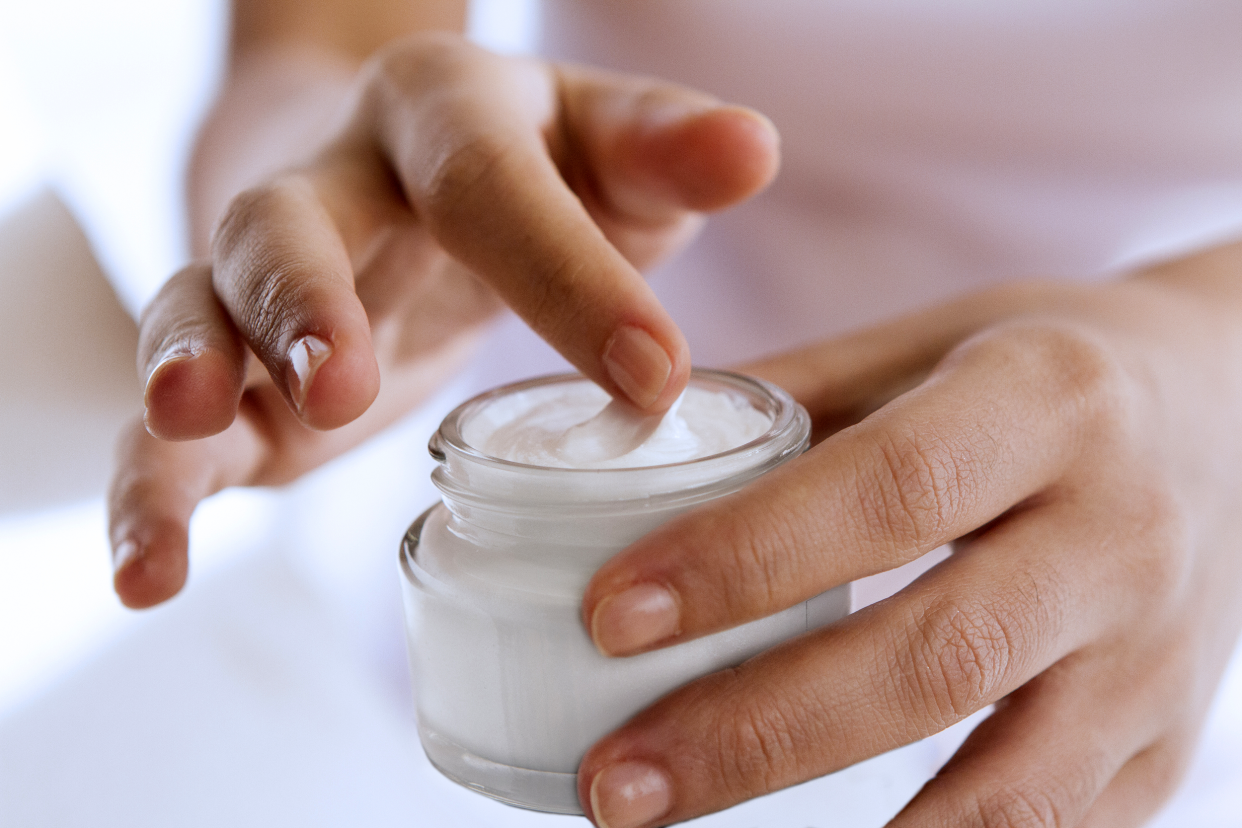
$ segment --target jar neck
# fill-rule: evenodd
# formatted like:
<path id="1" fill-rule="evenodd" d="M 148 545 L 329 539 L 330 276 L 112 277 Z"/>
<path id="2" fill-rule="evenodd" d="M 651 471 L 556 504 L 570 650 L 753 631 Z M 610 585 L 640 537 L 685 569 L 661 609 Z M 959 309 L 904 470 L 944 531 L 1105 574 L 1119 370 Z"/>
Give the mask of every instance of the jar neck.
<path id="1" fill-rule="evenodd" d="M 453 517 L 453 532 L 503 545 L 504 538 L 531 540 L 554 545 L 615 548 L 623 546 L 678 513 L 740 489 L 755 478 L 800 454 L 808 444 L 810 428 L 808 413 L 785 392 L 765 382 L 729 372 L 696 370 L 690 382 L 745 397 L 746 402 L 771 417 L 771 427 L 760 437 L 727 452 L 675 464 L 635 468 L 572 469 L 532 466 L 489 457 L 467 443 L 461 436 L 465 422 L 497 397 L 533 386 L 582 381 L 580 377 L 568 375 L 544 378 L 501 388 L 467 402 L 450 414 L 430 441 L 429 450 L 439 464 L 431 476 Z"/>

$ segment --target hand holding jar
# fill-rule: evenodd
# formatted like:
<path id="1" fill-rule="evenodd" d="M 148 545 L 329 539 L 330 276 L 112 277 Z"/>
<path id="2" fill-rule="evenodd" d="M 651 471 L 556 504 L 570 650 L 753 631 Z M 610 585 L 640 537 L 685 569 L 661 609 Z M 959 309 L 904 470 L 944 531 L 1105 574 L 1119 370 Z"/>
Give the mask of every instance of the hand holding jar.
<path id="1" fill-rule="evenodd" d="M 793 392 L 828 436 L 811 451 L 740 492 L 666 524 L 603 565 L 586 591 L 584 617 L 600 650 L 618 657 L 672 644 L 770 614 L 839 584 L 907 563 L 949 541 L 955 553 L 891 599 L 674 692 L 593 747 L 579 769 L 579 792 L 598 825 L 632 828 L 678 821 L 825 774 L 936 732 L 991 704 L 997 707 L 946 766 L 894 820 L 892 826 L 1139 825 L 1156 810 L 1180 779 L 1242 620 L 1242 525 L 1236 505 L 1242 486 L 1242 445 L 1237 424 L 1242 405 L 1241 245 L 1235 244 L 1101 287 L 1018 282 L 864 332 L 749 367 Z"/>

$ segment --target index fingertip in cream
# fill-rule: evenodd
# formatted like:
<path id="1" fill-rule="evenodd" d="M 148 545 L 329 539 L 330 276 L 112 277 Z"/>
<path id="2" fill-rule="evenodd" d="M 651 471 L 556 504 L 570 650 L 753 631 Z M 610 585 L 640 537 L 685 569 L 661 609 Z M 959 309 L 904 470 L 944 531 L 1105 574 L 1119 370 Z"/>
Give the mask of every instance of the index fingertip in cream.
<path id="1" fill-rule="evenodd" d="M 650 333 L 640 327 L 632 325 L 622 325 L 616 329 L 605 345 L 600 359 L 610 379 L 634 405 L 643 410 L 650 409 L 660 399 L 667 387 L 673 372 L 673 361 L 669 354 Z"/>

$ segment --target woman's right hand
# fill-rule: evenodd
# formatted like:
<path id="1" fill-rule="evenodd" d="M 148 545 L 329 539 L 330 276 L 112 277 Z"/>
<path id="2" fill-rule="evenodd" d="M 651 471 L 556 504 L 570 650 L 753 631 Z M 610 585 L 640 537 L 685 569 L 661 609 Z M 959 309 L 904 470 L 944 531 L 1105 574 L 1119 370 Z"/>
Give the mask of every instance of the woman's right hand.
<path id="1" fill-rule="evenodd" d="M 347 126 L 307 163 L 236 196 L 217 225 L 209 259 L 182 270 L 167 283 L 142 317 L 139 363 L 145 382 L 145 426 L 137 422 L 124 439 L 109 500 L 116 591 L 129 607 L 151 606 L 175 595 L 186 579 L 188 518 L 199 500 L 229 485 L 284 483 L 356 444 L 419 404 L 466 359 L 488 319 L 507 304 L 584 374 L 642 409 L 658 412 L 672 403 L 688 378 L 688 346 L 638 273 L 689 240 L 708 212 L 747 198 L 771 180 L 777 167 L 777 135 L 769 122 L 752 112 L 664 82 L 493 55 L 451 35 L 420 35 L 392 43 L 373 58 L 358 76 Z"/>

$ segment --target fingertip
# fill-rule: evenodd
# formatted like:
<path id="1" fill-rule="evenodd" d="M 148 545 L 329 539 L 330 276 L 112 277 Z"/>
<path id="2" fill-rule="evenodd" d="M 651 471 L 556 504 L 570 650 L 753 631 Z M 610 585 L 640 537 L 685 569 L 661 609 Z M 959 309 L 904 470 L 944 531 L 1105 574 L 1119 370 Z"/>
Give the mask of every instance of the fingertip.
<path id="1" fill-rule="evenodd" d="M 715 211 L 736 203 L 762 190 L 775 178 L 780 166 L 780 140 L 778 131 L 770 120 L 756 111 L 741 106 L 717 106 L 664 125 L 650 134 L 647 141 L 652 160 L 672 184 L 683 207 L 697 211 Z"/>
<path id="2" fill-rule="evenodd" d="M 188 573 L 187 541 L 184 528 L 178 532 L 165 530 L 161 539 L 143 542 L 129 537 L 117 545 L 113 553 L 114 567 L 113 587 L 123 605 L 132 609 L 145 609 L 159 604 L 173 597 L 184 587 Z"/>
<path id="3" fill-rule="evenodd" d="M 369 341 L 363 342 L 342 334 L 334 338 L 312 334 L 307 334 L 295 340 L 289 349 L 286 373 L 290 403 L 304 425 L 317 430 L 328 430 L 348 424 L 366 411 L 378 395 L 380 384 L 379 366 Z"/>
<path id="4" fill-rule="evenodd" d="M 692 366 L 689 347 L 679 329 L 675 329 L 674 341 L 666 346 L 672 362 L 669 378 L 661 395 L 657 398 L 655 410 L 665 411 L 679 398 L 688 385 L 691 374 Z"/>
<path id="5" fill-rule="evenodd" d="M 596 601 L 590 614 L 588 628 L 593 641 L 601 654 L 611 657 L 632 655 L 669 643 L 680 631 L 680 605 L 674 593 L 666 586 L 655 583 L 639 583 L 605 595 Z"/>
<path id="6" fill-rule="evenodd" d="M 588 796 L 591 818 L 599 828 L 645 828 L 668 814 L 673 807 L 673 793 L 671 780 L 663 769 L 650 763 L 630 761 L 608 765 L 596 773 L 591 781 Z"/>
<path id="7" fill-rule="evenodd" d="M 606 342 L 600 360 L 608 377 L 617 389 L 630 402 L 642 411 L 656 413 L 667 410 L 682 392 L 689 380 L 690 364 L 688 348 L 683 337 L 674 329 L 674 335 L 655 335 L 645 327 L 624 323 L 616 329 Z"/>
<path id="8" fill-rule="evenodd" d="M 624 396 L 640 410 L 651 411 L 663 395 L 671 377 L 672 361 L 665 348 L 644 328 L 626 324 L 616 329 L 606 343 L 600 359 L 608 376 Z"/>
<path id="9" fill-rule="evenodd" d="M 666 818 L 674 808 L 677 774 L 664 753 L 667 746 L 660 734 L 642 726 L 641 722 L 651 718 L 650 707 L 626 725 L 606 735 L 588 749 L 579 764 L 577 775 L 578 796 L 586 818 L 601 828 L 633 828 L 650 825 L 652 821 Z"/>
<path id="10" fill-rule="evenodd" d="M 235 359 L 212 348 L 205 348 L 197 352 L 187 348 L 180 348 L 162 357 L 147 379 L 144 397 L 144 424 L 151 435 L 164 440 L 182 441 L 202 438 L 224 431 L 233 421 L 243 388 L 243 366 Z"/>
<path id="11" fill-rule="evenodd" d="M 354 420 L 367 409 L 379 391 L 379 371 L 370 340 L 370 321 L 355 288 L 355 274 L 348 246 L 332 210 L 351 198 L 369 203 L 378 195 L 368 184 L 293 173 L 238 195 L 222 220 L 213 241 L 215 264 L 211 276 L 215 292 L 240 336 L 263 365 L 301 424 L 318 431 L 336 428 Z"/>

